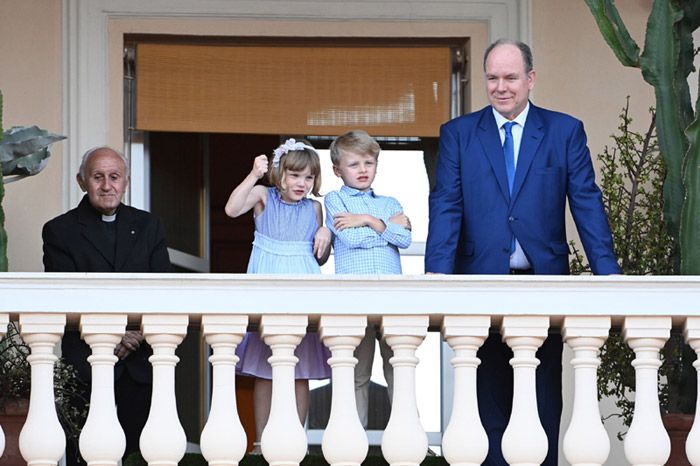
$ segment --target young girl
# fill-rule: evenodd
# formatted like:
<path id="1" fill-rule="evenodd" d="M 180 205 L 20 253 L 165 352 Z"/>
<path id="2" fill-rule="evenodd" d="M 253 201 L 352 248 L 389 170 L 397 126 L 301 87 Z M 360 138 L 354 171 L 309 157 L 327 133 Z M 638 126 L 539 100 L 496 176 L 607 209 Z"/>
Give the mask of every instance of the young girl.
<path id="1" fill-rule="evenodd" d="M 252 172 L 233 190 L 225 207 L 226 214 L 231 217 L 237 217 L 253 209 L 255 221 L 255 237 L 247 273 L 272 273 L 293 274 L 320 273 L 320 266 L 329 258 L 331 233 L 323 224 L 322 208 L 319 202 L 306 197 L 309 192 L 318 195 L 321 183 L 319 158 L 314 148 L 307 144 L 290 139 L 275 150 L 269 171 L 267 155 L 259 155 L 254 161 Z M 239 373 L 256 377 L 254 388 L 254 406 L 256 425 L 256 436 L 253 453 L 260 453 L 259 442 L 270 412 L 272 385 L 272 370 L 267 360 L 271 355 L 271 350 L 261 339 L 257 332 L 249 332 L 237 350 L 240 361 L 237 368 Z M 330 352 L 324 347 L 315 333 L 309 333 L 302 339 L 294 354 L 300 359 L 295 368 L 295 386 L 297 406 L 300 419 L 303 424 L 308 410 L 309 380 L 330 378 L 331 372 L 327 362 Z M 273 188 L 255 184 L 267 173 Z"/>

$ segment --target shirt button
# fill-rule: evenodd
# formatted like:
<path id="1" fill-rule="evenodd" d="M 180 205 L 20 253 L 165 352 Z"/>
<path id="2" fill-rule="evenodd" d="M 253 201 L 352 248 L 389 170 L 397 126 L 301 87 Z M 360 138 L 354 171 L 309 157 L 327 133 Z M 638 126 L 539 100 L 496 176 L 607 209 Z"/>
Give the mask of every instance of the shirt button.
<path id="1" fill-rule="evenodd" d="M 516 219 L 512 216 L 511 215 L 508 219 L 509 222 L 514 222 L 515 220 Z"/>

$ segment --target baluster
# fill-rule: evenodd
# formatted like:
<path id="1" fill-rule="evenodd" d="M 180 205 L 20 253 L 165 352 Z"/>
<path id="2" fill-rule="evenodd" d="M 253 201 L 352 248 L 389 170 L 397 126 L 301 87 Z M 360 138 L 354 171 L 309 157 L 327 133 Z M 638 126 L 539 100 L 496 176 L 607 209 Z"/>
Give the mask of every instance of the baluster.
<path id="1" fill-rule="evenodd" d="M 3 329 L 0 332 L 0 336 L 4 336 L 6 332 L 9 321 L 9 314 L 5 313 L 0 313 L 0 327 Z M 4 451 L 5 445 L 5 438 L 3 430 L 0 424 L 0 456 L 1 458 Z"/>
<path id="2" fill-rule="evenodd" d="M 632 364 L 635 369 L 636 390 L 635 395 L 635 407 L 632 422 L 625 438 L 624 445 L 625 456 L 631 465 L 660 466 L 665 464 L 670 455 L 670 439 L 662 423 L 659 406 L 657 378 L 659 368 L 661 364 L 659 352 L 670 335 L 671 317 L 626 317 L 623 326 L 623 336 L 628 345 L 634 350 L 636 357 Z"/>
<path id="3" fill-rule="evenodd" d="M 125 435 L 117 416 L 114 391 L 114 367 L 118 359 L 114 354 L 115 347 L 120 341 L 125 332 L 127 321 L 127 315 L 81 315 L 80 325 L 83 338 L 93 351 L 87 362 L 91 363 L 92 377 L 89 412 L 79 439 L 80 452 L 89 466 L 104 465 L 116 465 L 124 453 L 126 444 Z"/>
<path id="4" fill-rule="evenodd" d="M 246 436 L 237 411 L 235 388 L 235 366 L 239 359 L 234 353 L 245 333 L 249 317 L 242 315 L 202 315 L 202 329 L 207 343 L 213 348 L 213 354 L 208 358 L 213 367 L 212 390 L 212 398 L 209 416 L 200 438 L 200 447 L 203 455 L 210 465 L 237 465 L 245 453 L 247 443 Z"/>
<path id="5" fill-rule="evenodd" d="M 175 354 L 175 350 L 187 334 L 188 316 L 176 314 L 143 314 L 141 327 L 145 338 L 153 350 L 153 354 L 149 359 L 153 367 L 153 382 L 151 404 L 148 418 L 141 434 L 139 443 L 142 456 L 150 466 L 176 466 L 186 451 L 186 436 L 178 418 L 174 385 L 175 367 L 179 359 Z"/>
<path id="6" fill-rule="evenodd" d="M 298 466 L 305 456 L 307 449 L 307 441 L 304 429 L 299 421 L 296 405 L 294 373 L 298 359 L 294 354 L 295 349 L 301 341 L 306 332 L 308 320 L 307 316 L 293 315 L 263 315 L 261 319 L 260 332 L 265 343 L 271 348 L 272 354 L 268 360 L 272 367 L 272 395 L 270 415 L 261 437 L 261 447 L 263 455 L 271 466 Z"/>
<path id="7" fill-rule="evenodd" d="M 416 350 L 426 336 L 429 321 L 428 316 L 385 316 L 382 320 L 382 333 L 388 345 L 392 348 L 394 356 L 390 359 L 394 373 L 394 388 L 391 414 L 382 439 L 381 449 L 385 459 L 392 466 L 417 466 L 426 456 L 428 445 L 428 439 L 420 421 L 416 403 L 415 370 L 419 361 L 415 354 Z"/>
<path id="8" fill-rule="evenodd" d="M 563 441 L 564 455 L 572 466 L 591 466 L 604 464 L 610 452 L 610 440 L 601 420 L 597 396 L 597 369 L 600 363 L 598 352 L 608 336 L 611 320 L 606 316 L 598 317 L 565 317 L 562 334 L 564 341 L 574 350 L 574 357 L 571 361 L 574 371 L 574 395 L 572 417 Z"/>
<path id="9" fill-rule="evenodd" d="M 20 314 L 20 334 L 32 351 L 28 359 L 31 366 L 31 378 L 30 401 L 28 415 L 19 437 L 19 450 L 29 466 L 55 466 L 64 454 L 65 444 L 65 437 L 56 412 L 53 385 L 54 364 L 58 358 L 54 353 L 55 346 L 60 341 L 66 322 L 66 314 Z"/>
<path id="10" fill-rule="evenodd" d="M 697 372 L 698 384 L 700 387 L 700 317 L 688 317 L 684 325 L 684 335 L 687 342 L 698 355 L 698 359 L 693 364 Z M 696 414 L 693 424 L 686 441 L 686 452 L 689 462 L 695 466 L 700 466 L 700 423 Z M 700 392 L 698 392 L 698 397 L 696 401 L 696 408 L 700 403 Z"/>
<path id="11" fill-rule="evenodd" d="M 320 318 L 319 330 L 322 341 L 330 349 L 332 356 L 328 362 L 332 370 L 332 393 L 331 410 L 328 424 L 323 435 L 322 450 L 325 458 L 331 466 L 359 466 L 366 457 L 368 450 L 368 439 L 357 413 L 354 386 L 354 368 L 358 361 L 353 355 L 354 351 L 364 335 L 367 324 L 367 316 L 331 316 L 325 315 Z"/>
<path id="12" fill-rule="evenodd" d="M 488 438 L 482 425 L 478 410 L 476 380 L 477 368 L 480 362 L 476 355 L 479 348 L 488 336 L 490 325 L 490 316 L 444 316 L 441 334 L 456 354 L 451 361 L 454 368 L 454 385 L 451 417 L 442 439 L 442 450 L 444 458 L 453 466 L 479 466 L 488 455 Z"/>
<path id="13" fill-rule="evenodd" d="M 514 386 L 513 391 L 513 405 L 510 419 L 503 436 L 501 446 L 504 458 L 512 466 L 531 466 L 540 465 L 545 459 L 548 449 L 548 440 L 539 418 L 536 395 L 536 371 L 539 361 L 536 357 L 536 352 L 548 335 L 549 316 L 504 316 L 501 327 L 501 334 L 503 339 L 513 351 L 514 355 L 510 362 L 513 369 Z"/>

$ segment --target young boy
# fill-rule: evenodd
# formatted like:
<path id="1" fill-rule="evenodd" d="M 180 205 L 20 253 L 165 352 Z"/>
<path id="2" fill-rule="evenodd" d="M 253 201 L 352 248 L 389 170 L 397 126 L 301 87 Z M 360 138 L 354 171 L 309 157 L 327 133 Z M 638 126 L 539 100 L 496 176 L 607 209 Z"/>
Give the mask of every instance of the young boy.
<path id="1" fill-rule="evenodd" d="M 327 227 L 332 231 L 336 274 L 402 274 L 398 248 L 407 248 L 411 242 L 411 224 L 398 201 L 394 198 L 376 195 L 371 188 L 376 174 L 380 145 L 364 131 L 356 130 L 337 137 L 329 147 L 334 173 L 344 181 L 340 190 L 331 192 L 325 196 L 326 220 Z M 362 425 L 367 428 L 368 415 L 369 384 L 375 346 L 374 340 L 379 338 L 380 352 L 382 356 L 384 373 L 388 386 L 390 401 L 393 389 L 393 371 L 389 361 L 392 351 L 379 335 L 377 325 L 370 324 L 363 339 L 354 353 L 358 360 L 355 370 L 355 389 L 357 409 Z"/>

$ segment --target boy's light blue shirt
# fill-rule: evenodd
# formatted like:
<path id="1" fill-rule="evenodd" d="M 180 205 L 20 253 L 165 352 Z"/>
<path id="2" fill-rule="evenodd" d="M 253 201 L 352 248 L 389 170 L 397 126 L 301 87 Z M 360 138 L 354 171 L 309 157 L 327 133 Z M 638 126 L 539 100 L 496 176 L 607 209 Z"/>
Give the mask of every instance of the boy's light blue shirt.
<path id="1" fill-rule="evenodd" d="M 407 248 L 411 243 L 411 231 L 389 221 L 389 217 L 404 212 L 399 202 L 395 198 L 375 195 L 372 189 L 365 192 L 343 185 L 340 190 L 328 193 L 324 200 L 326 211 L 326 226 L 333 232 L 333 244 L 335 259 L 335 273 L 340 274 L 401 274 L 401 266 L 398 248 Z M 368 214 L 383 221 L 387 227 L 381 235 L 369 227 L 355 227 L 337 231 L 333 226 L 333 216 L 343 212 L 358 214 Z"/>

